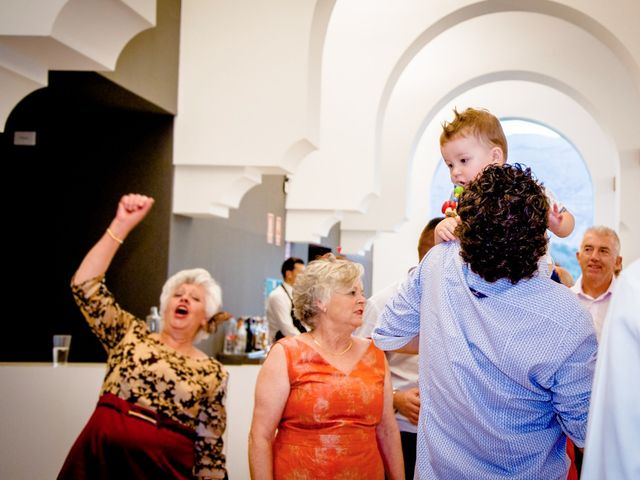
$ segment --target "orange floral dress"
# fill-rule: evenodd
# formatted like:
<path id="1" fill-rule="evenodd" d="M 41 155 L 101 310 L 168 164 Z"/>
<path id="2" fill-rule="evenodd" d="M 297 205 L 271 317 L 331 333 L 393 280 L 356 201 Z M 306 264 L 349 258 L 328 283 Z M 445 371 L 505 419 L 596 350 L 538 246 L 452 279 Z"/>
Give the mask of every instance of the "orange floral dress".
<path id="1" fill-rule="evenodd" d="M 364 479 L 371 480 L 384 478 L 384 468 L 377 444 L 376 428 L 382 418 L 385 369 L 384 353 L 371 344 L 350 373 L 346 374 L 329 363 L 312 347 L 294 337 L 286 337 L 278 342 L 285 349 L 290 383 L 290 393 L 277 431 L 273 449 L 274 461 L 274 475 L 277 480 L 317 480 L 322 479 L 341 480 Z"/>

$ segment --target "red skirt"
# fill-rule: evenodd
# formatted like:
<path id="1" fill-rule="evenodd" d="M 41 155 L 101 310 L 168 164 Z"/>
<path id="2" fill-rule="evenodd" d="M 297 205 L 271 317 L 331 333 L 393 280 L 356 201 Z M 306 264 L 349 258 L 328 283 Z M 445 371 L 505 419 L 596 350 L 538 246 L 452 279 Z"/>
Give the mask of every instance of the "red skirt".
<path id="1" fill-rule="evenodd" d="M 194 454 L 194 444 L 196 437 L 194 430 L 155 412 L 125 401 L 112 394 L 103 394 L 92 416 L 71 449 L 59 474 L 57 479 L 189 479 L 193 478 Z"/>

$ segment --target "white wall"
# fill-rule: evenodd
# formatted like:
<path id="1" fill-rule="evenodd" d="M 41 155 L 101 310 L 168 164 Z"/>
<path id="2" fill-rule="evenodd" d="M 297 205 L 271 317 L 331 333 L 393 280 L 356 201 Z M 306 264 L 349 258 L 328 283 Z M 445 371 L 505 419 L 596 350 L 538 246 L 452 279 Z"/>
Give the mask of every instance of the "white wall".
<path id="1" fill-rule="evenodd" d="M 348 233 L 349 247 L 357 249 L 356 238 L 364 244 L 378 232 L 395 232 L 407 218 L 411 203 L 408 198 L 413 157 L 424 124 L 432 121 L 442 106 L 476 87 L 497 82 L 526 80 L 532 89 L 520 91 L 520 98 L 508 97 L 520 109 L 538 110 L 547 107 L 547 120 L 553 113 L 565 118 L 571 113 L 575 124 L 597 124 L 597 143 L 605 136 L 608 149 L 582 149 L 583 156 L 596 158 L 588 164 L 596 178 L 605 170 L 608 181 L 595 181 L 597 210 L 607 223 L 619 223 L 619 194 L 611 191 L 611 178 L 620 174 L 618 158 L 623 151 L 638 151 L 640 127 L 635 119 L 640 111 L 640 35 L 630 19 L 640 15 L 640 3 L 620 0 L 614 13 L 595 1 L 517 2 L 459 0 L 425 2 L 408 0 L 393 3 L 357 1 L 336 3 L 327 30 L 323 62 L 320 141 L 318 151 L 304 160 L 294 174 L 287 206 L 288 211 L 314 212 L 332 210 L 340 211 L 342 231 Z M 556 103 L 536 104 L 536 85 L 549 87 L 580 106 L 564 112 Z M 505 105 L 502 116 L 515 116 L 516 107 Z M 396 263 L 396 255 L 387 255 L 381 262 Z M 628 218 L 631 231 L 640 230 L 638 223 Z M 477 103 L 485 105 L 493 101 L 489 97 Z M 311 223 L 310 215 L 297 221 Z"/>
<path id="2" fill-rule="evenodd" d="M 65 367 L 54 368 L 49 364 L 0 364 L 0 383 L 4 392 L 0 397 L 0 423 L 2 430 L 0 441 L 0 478 L 15 480 L 52 479 L 56 477 L 71 446 L 93 412 L 105 372 L 105 364 L 71 364 Z M 230 374 L 226 401 L 227 415 L 227 430 L 225 434 L 225 448 L 229 478 L 234 479 L 249 479 L 247 444 L 253 406 L 253 392 L 259 366 L 254 365 L 226 366 Z"/>

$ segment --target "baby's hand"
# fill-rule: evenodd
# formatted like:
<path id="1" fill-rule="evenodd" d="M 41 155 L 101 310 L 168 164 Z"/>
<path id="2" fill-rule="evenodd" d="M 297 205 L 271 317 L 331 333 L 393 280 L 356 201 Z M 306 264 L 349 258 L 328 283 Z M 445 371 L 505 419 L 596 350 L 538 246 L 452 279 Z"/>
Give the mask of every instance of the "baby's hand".
<path id="1" fill-rule="evenodd" d="M 566 237 L 572 233 L 575 225 L 575 219 L 569 211 L 565 209 L 559 210 L 558 205 L 553 205 L 553 207 L 549 209 L 548 222 L 548 229 L 560 238 Z"/>
<path id="2" fill-rule="evenodd" d="M 554 204 L 552 208 L 549 209 L 548 220 L 548 228 L 554 233 L 558 231 L 562 223 L 563 217 L 562 212 L 559 211 L 557 204 Z"/>
<path id="3" fill-rule="evenodd" d="M 454 233 L 455 229 L 460 222 L 460 218 L 458 217 L 448 217 L 443 220 L 439 222 L 434 231 L 435 245 L 446 241 L 454 240 L 457 238 Z"/>

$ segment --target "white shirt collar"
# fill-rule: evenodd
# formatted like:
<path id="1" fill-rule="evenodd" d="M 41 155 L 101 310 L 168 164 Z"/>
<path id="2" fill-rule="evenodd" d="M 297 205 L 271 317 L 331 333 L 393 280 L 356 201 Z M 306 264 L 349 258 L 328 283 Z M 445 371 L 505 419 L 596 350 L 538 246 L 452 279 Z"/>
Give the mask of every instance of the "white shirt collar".
<path id="1" fill-rule="evenodd" d="M 614 287 L 616 280 L 616 276 L 613 274 L 612 279 L 606 291 L 596 298 L 594 298 L 584 292 L 582 286 L 582 282 L 583 278 L 581 274 L 572 288 L 570 289 L 579 295 L 587 299 L 596 301 L 601 300 L 606 298 L 613 293 Z"/>

